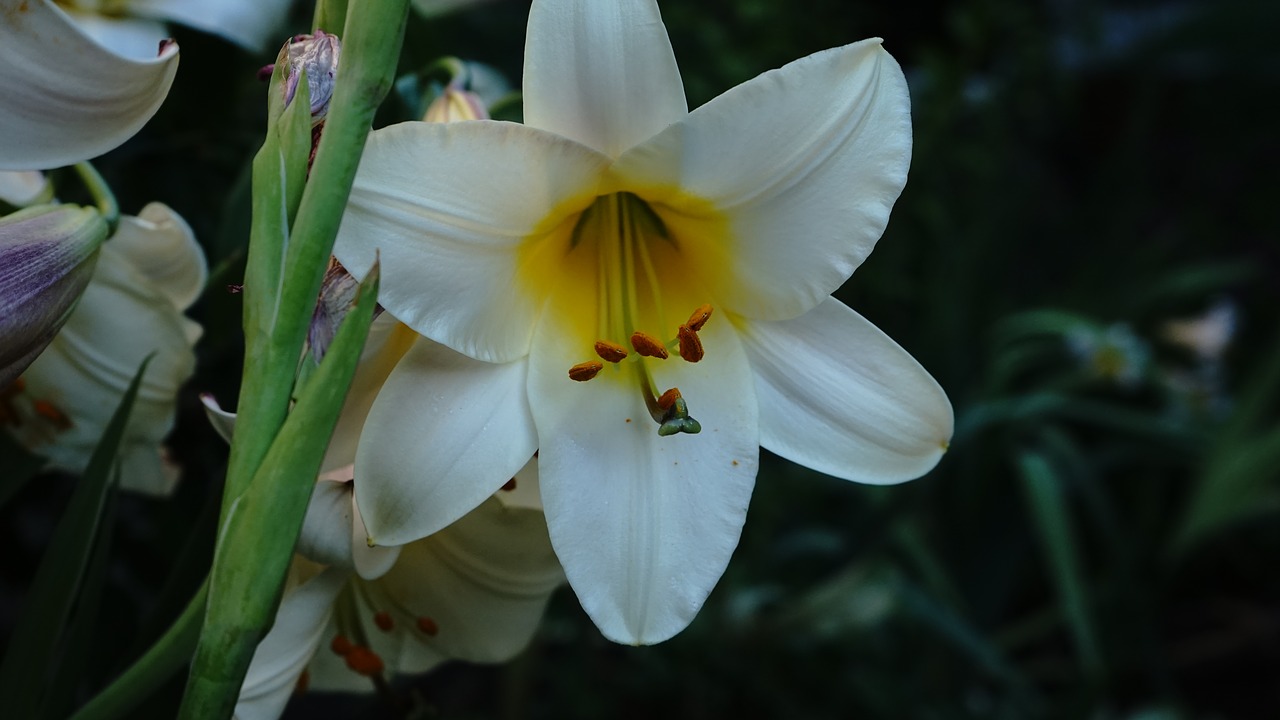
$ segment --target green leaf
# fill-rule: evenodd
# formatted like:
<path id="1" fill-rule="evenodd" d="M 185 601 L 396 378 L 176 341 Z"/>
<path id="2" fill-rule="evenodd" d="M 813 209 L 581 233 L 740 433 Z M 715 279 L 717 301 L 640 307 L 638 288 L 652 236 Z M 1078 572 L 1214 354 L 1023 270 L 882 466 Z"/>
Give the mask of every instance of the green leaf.
<path id="1" fill-rule="evenodd" d="M 24 607 L 0 668 L 0 703 L 9 717 L 21 718 L 36 717 L 38 708 L 46 699 L 59 642 L 85 579 L 104 509 L 113 486 L 110 481 L 115 458 L 143 375 L 150 360 L 149 356 L 136 373 L 92 455 L 85 471 L 56 529 L 27 596 Z"/>
<path id="2" fill-rule="evenodd" d="M 1073 529 L 1069 521 L 1070 513 L 1054 469 L 1040 453 L 1028 451 L 1019 454 L 1017 461 L 1032 513 L 1062 606 L 1071 629 L 1084 672 L 1090 678 L 1100 678 L 1103 671 L 1102 659 L 1077 550 L 1078 546 Z"/>
<path id="3" fill-rule="evenodd" d="M 125 717 L 156 688 L 165 682 L 186 665 L 196 648 L 208 596 L 207 578 L 182 613 L 161 638 L 110 685 L 72 716 L 72 720 L 106 720 Z"/>
<path id="4" fill-rule="evenodd" d="M 1280 426 L 1257 438 L 1229 443 L 1208 456 L 1172 545 L 1175 553 L 1184 552 L 1204 537 L 1243 519 L 1280 508 L 1280 489 L 1276 483 L 1280 470 Z"/>
<path id="5" fill-rule="evenodd" d="M 71 709 L 89 660 L 90 649 L 97 623 L 102 592 L 107 573 L 112 533 L 115 525 L 118 497 L 114 491 L 120 485 L 120 467 L 117 463 L 112 474 L 111 486 L 113 491 L 109 493 L 98 531 L 93 542 L 93 549 L 76 603 L 76 610 L 64 634 L 62 658 L 51 686 L 52 691 L 41 715 L 48 718 L 65 718 Z"/>

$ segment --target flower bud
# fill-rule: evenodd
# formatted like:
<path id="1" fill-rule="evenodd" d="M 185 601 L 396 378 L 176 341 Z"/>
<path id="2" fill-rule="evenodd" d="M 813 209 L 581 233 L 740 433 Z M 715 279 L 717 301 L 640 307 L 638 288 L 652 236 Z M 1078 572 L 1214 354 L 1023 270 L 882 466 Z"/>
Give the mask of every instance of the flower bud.
<path id="1" fill-rule="evenodd" d="M 0 219 L 0 388 L 8 385 L 40 354 L 64 324 L 92 276 L 99 249 L 108 232 L 107 224 L 96 210 L 70 205 L 44 205 L 26 209 Z"/>
<path id="2" fill-rule="evenodd" d="M 341 47 L 338 37 L 317 29 L 314 35 L 300 35 L 284 45 L 276 63 L 287 63 L 286 80 L 283 87 L 286 106 L 294 98 L 302 72 L 306 73 L 311 106 L 312 125 L 322 123 L 327 114 L 333 91 Z"/>
<path id="3" fill-rule="evenodd" d="M 480 96 L 473 92 L 450 87 L 446 87 L 440 95 L 428 106 L 423 119 L 427 122 L 445 123 L 469 120 L 489 119 L 489 115 Z"/>

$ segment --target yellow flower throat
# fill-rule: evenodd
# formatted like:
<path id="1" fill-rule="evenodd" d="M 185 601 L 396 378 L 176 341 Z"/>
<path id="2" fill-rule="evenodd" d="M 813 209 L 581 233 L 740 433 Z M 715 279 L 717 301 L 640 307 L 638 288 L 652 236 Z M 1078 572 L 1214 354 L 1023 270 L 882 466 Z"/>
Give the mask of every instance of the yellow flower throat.
<path id="1" fill-rule="evenodd" d="M 667 206 L 661 214 L 633 192 L 618 192 L 597 197 L 583 211 L 560 219 L 555 228 L 539 241 L 530 263 L 556 278 L 553 286 L 544 288 L 553 296 L 554 311 L 573 320 L 574 336 L 583 338 L 582 361 L 568 369 L 568 378 L 581 382 L 592 380 L 609 367 L 635 382 L 661 436 L 699 432 L 702 426 L 689 414 L 688 403 L 676 387 L 659 393 L 650 370 L 650 363 L 668 361 L 673 354 L 681 361 L 697 363 L 705 356 L 700 332 L 712 314 L 712 306 L 688 299 L 696 294 L 697 280 L 690 271 L 690 256 L 663 216 L 680 220 Z M 695 304 L 696 308 L 684 323 L 678 320 Z M 663 330 L 679 323 L 673 333 Z"/>

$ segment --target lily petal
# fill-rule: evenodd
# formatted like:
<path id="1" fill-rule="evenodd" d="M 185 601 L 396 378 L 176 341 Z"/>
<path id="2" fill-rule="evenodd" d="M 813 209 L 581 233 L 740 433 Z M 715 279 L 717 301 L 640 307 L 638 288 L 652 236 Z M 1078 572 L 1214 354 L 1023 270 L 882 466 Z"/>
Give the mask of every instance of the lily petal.
<path id="1" fill-rule="evenodd" d="M 282 40 L 278 35 L 292 4 L 292 0 L 129 0 L 129 11 L 136 14 L 174 22 L 224 38 L 248 50 L 261 52 Z"/>
<path id="2" fill-rule="evenodd" d="M 49 202 L 53 197 L 52 189 L 44 173 L 37 171 L 0 171 L 0 203 L 4 203 L 16 208 L 26 207 L 41 202 Z"/>
<path id="3" fill-rule="evenodd" d="M 145 276 L 154 289 L 168 298 L 178 311 L 186 310 L 203 292 L 208 276 L 207 262 L 191 228 L 180 215 L 164 204 L 154 202 L 145 206 L 137 216 L 123 216 L 110 242 L 114 249 L 127 256 L 135 269 Z"/>
<path id="4" fill-rule="evenodd" d="M 439 654 L 474 662 L 504 662 L 525 648 L 538 625 L 550 595 L 565 579 L 550 543 L 541 511 L 508 508 L 491 498 L 475 510 L 433 536 L 405 546 L 395 566 L 379 580 L 357 584 L 357 593 L 366 609 L 359 616 L 368 618 L 378 611 L 388 611 L 407 638 L 398 657 L 390 658 L 400 672 L 414 672 Z M 422 632 L 418 619 L 429 619 L 436 634 Z"/>
<path id="5" fill-rule="evenodd" d="M 530 9 L 524 65 L 524 118 L 527 125 L 553 132 L 615 157 L 683 117 L 688 112 L 683 86 L 668 36 L 655 0 L 623 0 L 617 3 L 594 0 L 535 1 Z"/>
<path id="6" fill-rule="evenodd" d="M 401 545 L 437 532 L 482 503 L 525 464 L 538 447 L 524 389 L 527 361 L 499 364 L 476 361 L 423 338 L 417 342 L 391 373 L 369 412 L 356 457 L 356 498 L 373 542 L 382 545 Z"/>
<path id="7" fill-rule="evenodd" d="M 403 123 L 370 134 L 333 253 L 354 276 L 362 278 L 380 252 L 382 275 L 379 302 L 392 314 L 417 332 L 472 357 L 490 362 L 508 362 L 526 355 L 537 309 L 517 282 L 518 248 L 533 234 L 552 230 L 544 226 L 550 209 L 560 207 L 565 215 L 589 206 L 607 159 L 585 147 L 541 131 L 508 123 L 473 122 L 465 123 Z"/>
<path id="8" fill-rule="evenodd" d="M 301 674 L 313 657 L 326 633 L 334 602 L 350 574 L 347 570 L 335 568 L 319 571 L 313 564 L 295 557 L 288 584 L 273 625 L 256 650 L 245 677 L 234 713 L 235 720 L 273 720 L 282 714 Z M 299 577 L 308 573 L 316 573 L 301 582 Z"/>
<path id="9" fill-rule="evenodd" d="M 322 473 L 353 464 L 362 430 L 372 405 L 386 380 L 401 359 L 413 345 L 418 336 L 386 312 L 374 319 L 357 367 L 320 469 Z"/>
<path id="10" fill-rule="evenodd" d="M 4 22 L 0 24 L 0 98 L 0 137 L 6 138 L 0 154 L 0 169 L 19 170 L 44 169 L 72 164 L 108 152 L 132 136 L 153 116 L 167 94 L 176 72 L 178 53 L 176 45 L 169 45 L 156 58 L 142 62 L 119 57 L 88 38 L 50 0 L 0 0 Z"/>
<path id="11" fill-rule="evenodd" d="M 620 158 L 613 172 L 652 204 L 700 267 L 728 267 L 729 271 L 708 276 L 718 302 L 728 310 L 752 319 L 778 320 L 801 315 L 830 295 L 870 253 L 888 223 L 890 209 L 905 185 L 912 144 L 908 89 L 900 67 L 874 39 L 808 56 L 735 87 Z M 710 244 L 704 238 L 722 236 L 727 219 L 729 240 Z M 706 202 L 689 204 L 687 195 Z"/>
<path id="12" fill-rule="evenodd" d="M 131 17 L 106 16 L 95 12 L 82 12 L 67 7 L 65 11 L 74 22 L 77 28 L 107 50 L 124 57 L 145 62 L 155 57 L 161 41 L 170 37 L 169 28 L 160 21 Z"/>
<path id="13" fill-rule="evenodd" d="M 571 385 L 564 373 L 575 361 L 574 343 L 563 338 L 547 318 L 536 337 L 530 362 L 529 395 L 539 434 L 539 467 L 543 499 L 552 542 L 582 606 L 609 640 L 634 644 L 656 643 L 675 635 L 691 621 L 722 574 L 738 541 L 758 467 L 757 403 L 746 357 L 729 323 L 711 323 L 702 331 L 707 357 L 697 365 L 672 360 L 662 365 L 655 379 L 661 389 L 679 386 L 702 429 L 699 434 L 660 437 L 635 384 L 607 372 L 588 382 Z"/>
<path id="14" fill-rule="evenodd" d="M 762 446 L 788 459 L 833 476 L 865 483 L 890 484 L 917 478 L 933 468 L 946 450 L 954 425 L 953 410 L 942 388 L 915 359 L 871 323 L 835 299 L 830 298 L 803 316 L 783 322 L 743 322 L 743 340 L 756 380 L 756 391 L 762 410 L 760 422 Z"/>

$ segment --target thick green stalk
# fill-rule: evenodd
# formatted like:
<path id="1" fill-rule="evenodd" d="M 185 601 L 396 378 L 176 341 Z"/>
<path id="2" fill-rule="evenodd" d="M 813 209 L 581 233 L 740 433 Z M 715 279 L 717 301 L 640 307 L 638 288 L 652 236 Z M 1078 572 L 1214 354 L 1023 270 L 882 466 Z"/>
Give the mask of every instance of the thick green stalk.
<path id="1" fill-rule="evenodd" d="M 284 424 L 248 489 L 234 500 L 220 533 L 209 581 L 210 596 L 180 715 L 184 718 L 223 718 L 231 716 L 255 649 L 272 622 L 311 492 L 366 338 L 376 304 L 378 273 L 376 265 L 361 285 L 357 302 L 346 316 L 326 356 L 298 397 L 297 405 Z"/>
<path id="2" fill-rule="evenodd" d="M 371 317 L 376 295 L 376 271 L 362 285 L 359 306 L 352 310 L 316 374 L 303 388 L 294 411 L 285 418 L 294 389 L 294 378 L 321 281 L 375 111 L 392 84 L 407 14 L 407 0 L 356 0 L 348 14 L 331 109 L 309 178 L 293 213 L 297 135 L 288 112 L 272 113 L 280 133 L 274 153 L 263 152 L 255 162 L 255 216 L 246 285 L 254 284 L 259 295 L 246 299 L 246 367 L 213 567 L 206 615 L 180 715 L 186 718 L 218 718 L 230 716 L 254 650 L 270 624 L 323 453 L 333 429 Z M 308 106 L 299 88 L 290 109 Z"/>

